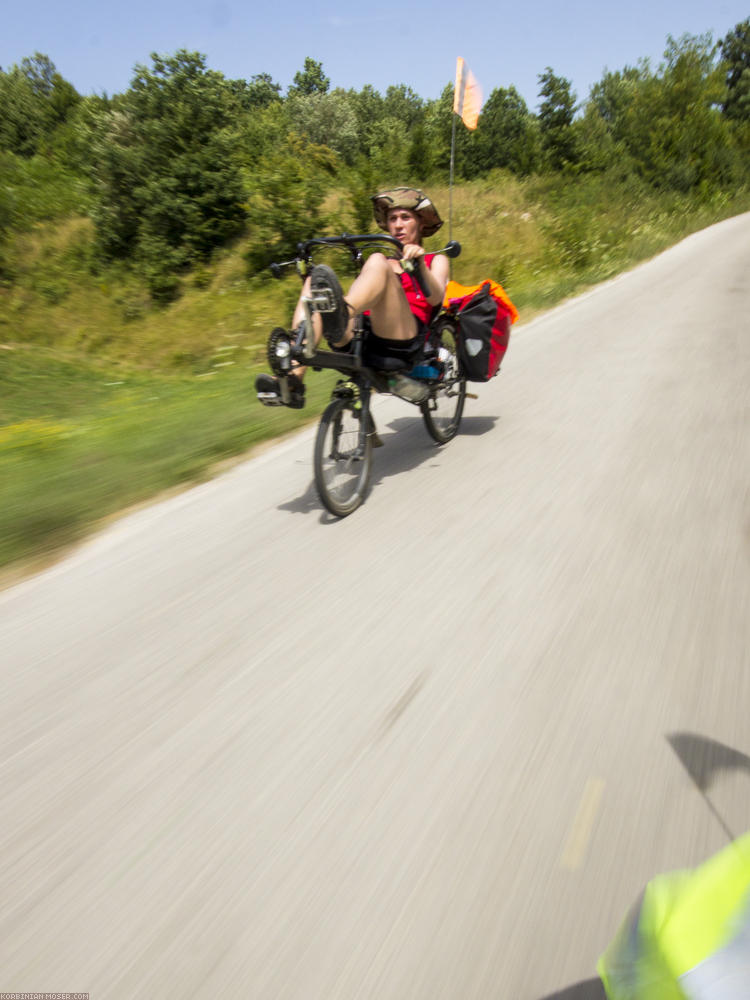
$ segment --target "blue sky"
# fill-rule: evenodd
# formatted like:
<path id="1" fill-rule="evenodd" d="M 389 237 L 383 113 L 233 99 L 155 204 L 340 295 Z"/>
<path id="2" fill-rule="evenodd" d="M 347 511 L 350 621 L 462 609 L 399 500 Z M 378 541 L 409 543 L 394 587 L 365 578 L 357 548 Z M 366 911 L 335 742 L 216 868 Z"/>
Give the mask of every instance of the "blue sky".
<path id="1" fill-rule="evenodd" d="M 63 76 L 83 94 L 125 91 L 137 62 L 149 62 L 150 52 L 172 53 L 181 47 L 206 53 L 208 65 L 231 78 L 250 78 L 254 73 L 267 72 L 286 89 L 307 55 L 321 62 L 333 86 L 360 88 L 368 82 L 383 93 L 389 84 L 405 83 L 424 98 L 437 97 L 445 84 L 453 80 L 456 56 L 463 56 L 488 96 L 493 87 L 515 86 L 533 111 L 539 101 L 537 76 L 548 66 L 571 81 L 580 101 L 606 69 L 618 70 L 647 56 L 656 66 L 663 53 L 668 35 L 712 33 L 717 40 L 750 15 L 749 0 L 631 0 L 619 4 L 608 0 L 517 0 L 512 4 L 480 0 L 438 0 L 421 4 L 382 0 L 368 9 L 363 3 L 289 0 L 244 4 L 231 0 L 139 0 L 116 4 L 100 0 L 44 0 L 10 5 L 7 0 L 0 40 L 0 66 L 6 69 L 37 50 L 50 56 Z"/>

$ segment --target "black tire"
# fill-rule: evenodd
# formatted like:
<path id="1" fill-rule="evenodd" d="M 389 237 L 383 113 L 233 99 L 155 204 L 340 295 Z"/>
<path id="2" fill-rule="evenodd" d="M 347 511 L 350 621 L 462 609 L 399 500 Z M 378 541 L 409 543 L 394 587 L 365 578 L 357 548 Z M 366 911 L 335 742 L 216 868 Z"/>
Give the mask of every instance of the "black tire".
<path id="1" fill-rule="evenodd" d="M 442 380 L 430 389 L 430 397 L 420 406 L 426 428 L 431 437 L 439 444 L 445 444 L 454 438 L 458 431 L 464 407 L 466 395 L 466 379 L 461 372 L 456 350 L 455 335 L 452 328 L 447 325 L 440 332 L 437 339 L 437 346 L 444 349 L 443 354 L 447 353 L 444 362 L 444 372 Z"/>
<path id="2" fill-rule="evenodd" d="M 354 512 L 364 501 L 369 483 L 372 458 L 372 444 L 369 434 L 365 439 L 364 453 L 359 454 L 359 433 L 362 411 L 357 407 L 354 398 L 336 398 L 329 403 L 321 418 L 317 433 L 314 452 L 314 470 L 316 487 L 321 501 L 329 512 L 338 517 L 344 517 Z"/>

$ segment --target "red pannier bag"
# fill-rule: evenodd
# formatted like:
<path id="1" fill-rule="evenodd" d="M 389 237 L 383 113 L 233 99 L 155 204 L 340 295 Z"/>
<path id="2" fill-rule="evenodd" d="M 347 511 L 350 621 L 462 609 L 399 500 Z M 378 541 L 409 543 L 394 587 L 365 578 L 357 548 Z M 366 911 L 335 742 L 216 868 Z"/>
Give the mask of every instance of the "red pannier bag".
<path id="1" fill-rule="evenodd" d="M 496 375 L 508 346 L 511 324 L 517 320 L 518 312 L 500 284 L 489 279 L 475 286 L 464 286 L 451 280 L 447 285 L 443 307 L 457 319 L 457 350 L 462 370 L 468 381 L 485 382 Z"/>

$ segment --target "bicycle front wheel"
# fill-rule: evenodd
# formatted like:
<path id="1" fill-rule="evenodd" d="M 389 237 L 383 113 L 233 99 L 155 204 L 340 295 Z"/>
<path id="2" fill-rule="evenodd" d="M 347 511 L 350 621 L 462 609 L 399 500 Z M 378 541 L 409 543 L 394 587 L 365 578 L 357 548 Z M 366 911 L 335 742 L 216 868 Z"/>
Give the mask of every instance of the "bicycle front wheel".
<path id="1" fill-rule="evenodd" d="M 360 446 L 360 427 L 363 410 L 356 408 L 354 399 L 339 398 L 332 400 L 322 415 L 317 433 L 314 452 L 314 470 L 316 487 L 321 501 L 329 512 L 338 517 L 344 517 L 355 511 L 364 501 L 371 473 L 372 443 L 369 434 L 364 440 L 364 447 Z"/>
<path id="2" fill-rule="evenodd" d="M 455 336 L 451 328 L 447 326 L 441 330 L 438 344 L 444 367 L 443 378 L 431 391 L 427 400 L 421 404 L 421 410 L 426 428 L 431 437 L 439 444 L 444 444 L 450 441 L 457 433 L 463 412 L 466 395 L 466 380 L 461 372 L 456 352 Z"/>

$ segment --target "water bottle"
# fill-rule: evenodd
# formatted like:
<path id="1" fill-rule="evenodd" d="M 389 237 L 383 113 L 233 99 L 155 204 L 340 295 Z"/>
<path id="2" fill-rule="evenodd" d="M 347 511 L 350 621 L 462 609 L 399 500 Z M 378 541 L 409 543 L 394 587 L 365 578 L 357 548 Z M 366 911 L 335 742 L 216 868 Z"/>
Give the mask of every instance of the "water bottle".
<path id="1" fill-rule="evenodd" d="M 404 375 L 397 373 L 389 378 L 388 383 L 389 389 L 391 393 L 405 400 L 415 403 L 420 403 L 424 401 L 429 394 L 429 388 L 423 384 Z"/>

